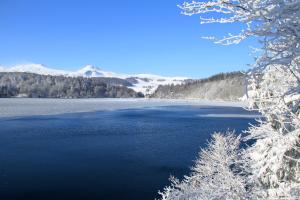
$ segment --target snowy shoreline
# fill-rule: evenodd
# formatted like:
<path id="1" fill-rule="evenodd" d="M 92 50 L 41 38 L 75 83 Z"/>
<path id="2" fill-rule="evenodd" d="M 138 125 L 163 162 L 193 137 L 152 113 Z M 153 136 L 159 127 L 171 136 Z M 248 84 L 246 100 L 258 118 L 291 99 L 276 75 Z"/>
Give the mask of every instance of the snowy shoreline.
<path id="1" fill-rule="evenodd" d="M 186 99 L 182 100 L 174 99 L 92 99 L 46 99 L 24 98 L 0 98 L 0 118 L 13 117 L 35 116 L 42 115 L 52 115 L 70 113 L 92 112 L 99 111 L 109 111 L 123 109 L 145 108 L 149 107 L 170 106 L 189 106 L 187 105 L 196 106 L 214 106 L 237 107 L 244 107 L 246 104 L 243 102 L 236 102 L 216 101 L 206 100 Z"/>

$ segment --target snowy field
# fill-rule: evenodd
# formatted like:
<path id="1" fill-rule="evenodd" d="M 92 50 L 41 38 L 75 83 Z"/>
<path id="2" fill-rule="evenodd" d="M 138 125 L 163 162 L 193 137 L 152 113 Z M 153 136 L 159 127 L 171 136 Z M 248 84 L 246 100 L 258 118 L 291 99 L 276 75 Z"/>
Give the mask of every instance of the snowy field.
<path id="1" fill-rule="evenodd" d="M 89 112 L 98 111 L 103 111 L 123 109 L 138 108 L 154 107 L 163 106 L 178 106 L 182 105 L 207 106 L 220 106 L 241 107 L 245 106 L 245 103 L 239 102 L 222 102 L 218 101 L 198 100 L 179 100 L 145 99 L 38 99 L 16 98 L 2 98 L 0 101 L 0 117 L 19 117 L 24 116 L 47 115 L 51 115 L 67 113 Z"/>

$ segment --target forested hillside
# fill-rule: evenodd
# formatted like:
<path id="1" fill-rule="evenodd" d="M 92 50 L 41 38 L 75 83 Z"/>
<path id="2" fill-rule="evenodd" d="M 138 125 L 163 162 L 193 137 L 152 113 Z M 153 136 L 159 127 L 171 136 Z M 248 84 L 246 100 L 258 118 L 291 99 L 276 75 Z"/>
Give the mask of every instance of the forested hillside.
<path id="1" fill-rule="evenodd" d="M 19 97 L 42 98 L 120 98 L 143 97 L 143 93 L 138 93 L 131 89 L 127 88 L 127 86 L 131 86 L 130 82 L 122 79 L 114 78 L 89 78 L 77 77 L 75 78 L 71 77 L 57 76 L 41 75 L 29 73 L 9 73 L 3 72 L 5 73 L 0 73 L 0 97 Z"/>
<path id="2" fill-rule="evenodd" d="M 191 80 L 187 81 L 183 84 L 179 85 L 171 85 L 159 86 L 157 90 L 153 94 L 151 97 L 156 98 L 185 99 L 189 99 L 194 98 L 198 99 L 221 100 L 237 100 L 243 96 L 245 92 L 245 77 L 243 73 L 239 72 L 234 72 L 230 73 L 223 73 L 215 75 L 205 79 L 195 80 Z"/>

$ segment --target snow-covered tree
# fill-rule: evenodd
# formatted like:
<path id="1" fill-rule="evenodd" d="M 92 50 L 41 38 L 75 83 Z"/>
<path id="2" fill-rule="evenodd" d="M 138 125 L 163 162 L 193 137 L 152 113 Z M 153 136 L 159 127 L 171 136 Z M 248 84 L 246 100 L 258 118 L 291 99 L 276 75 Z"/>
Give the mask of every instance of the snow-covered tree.
<path id="1" fill-rule="evenodd" d="M 172 176 L 171 179 L 172 185 L 165 188 L 163 192 L 160 192 L 163 200 L 195 200 L 199 199 L 203 200 L 224 199 L 245 199 L 246 195 L 246 181 L 243 176 L 239 175 L 241 166 L 239 164 L 241 160 L 241 154 L 239 150 L 240 142 L 240 137 L 231 132 L 226 133 L 228 134 L 214 133 L 211 140 L 208 144 L 208 148 L 200 150 L 199 156 L 195 164 L 192 168 L 192 172 L 189 176 L 185 176 L 184 180 L 180 181 Z"/>
<path id="2" fill-rule="evenodd" d="M 265 116 L 266 120 L 259 125 L 253 127 L 248 130 L 249 138 L 257 140 L 255 144 L 247 150 L 247 155 L 249 159 L 252 170 L 252 175 L 251 180 L 256 183 L 262 190 L 257 190 L 260 197 L 274 199 L 278 198 L 293 199 L 299 199 L 300 193 L 300 124 L 299 117 L 300 89 L 298 79 L 283 66 L 277 65 L 269 65 L 259 77 L 259 81 L 254 86 L 250 85 L 251 90 L 249 95 L 252 108 L 256 108 Z"/>
<path id="3" fill-rule="evenodd" d="M 249 37 L 255 36 L 262 42 L 261 55 L 257 58 L 252 70 L 249 73 L 247 93 L 248 94 L 249 108 L 257 110 L 262 113 L 265 119 L 258 125 L 252 127 L 247 131 L 249 135 L 246 139 L 254 139 L 255 143 L 251 147 L 247 148 L 244 157 L 243 162 L 248 164 L 251 175 L 248 176 L 247 190 L 249 195 L 247 199 L 299 199 L 300 195 L 300 0 L 209 0 L 211 1 L 200 2 L 194 1 L 190 3 L 186 2 L 179 6 L 182 10 L 183 14 L 188 15 L 201 14 L 200 20 L 202 24 L 211 23 L 237 23 L 244 26 L 239 33 L 233 34 L 229 33 L 225 38 L 218 39 L 214 36 L 204 37 L 212 40 L 216 43 L 225 45 L 236 44 Z M 173 190 L 178 191 L 175 186 L 180 183 L 176 182 L 173 187 L 169 188 L 169 192 Z M 209 186 L 213 188 L 214 184 Z"/>

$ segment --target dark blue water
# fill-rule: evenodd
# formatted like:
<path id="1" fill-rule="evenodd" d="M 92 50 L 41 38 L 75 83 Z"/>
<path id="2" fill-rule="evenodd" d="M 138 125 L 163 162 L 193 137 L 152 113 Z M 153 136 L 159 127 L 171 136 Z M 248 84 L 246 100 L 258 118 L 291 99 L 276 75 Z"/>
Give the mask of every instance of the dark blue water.
<path id="1" fill-rule="evenodd" d="M 228 118 L 198 117 L 199 114 L 223 113 L 238 114 L 248 114 L 240 108 L 222 107 L 205 107 L 183 106 L 181 107 L 167 107 L 101 112 L 30 117 L 15 119 L 0 119 L 0 199 L 7 200 L 65 200 L 69 199 L 76 200 L 101 200 L 119 199 L 142 200 L 153 199 L 157 197 L 157 192 L 167 185 L 169 176 L 174 175 L 178 177 L 189 173 L 189 169 L 197 155 L 200 147 L 204 147 L 211 134 L 216 131 L 236 130 L 237 133 L 247 128 L 249 123 L 254 123 L 254 119 L 240 118 Z"/>

